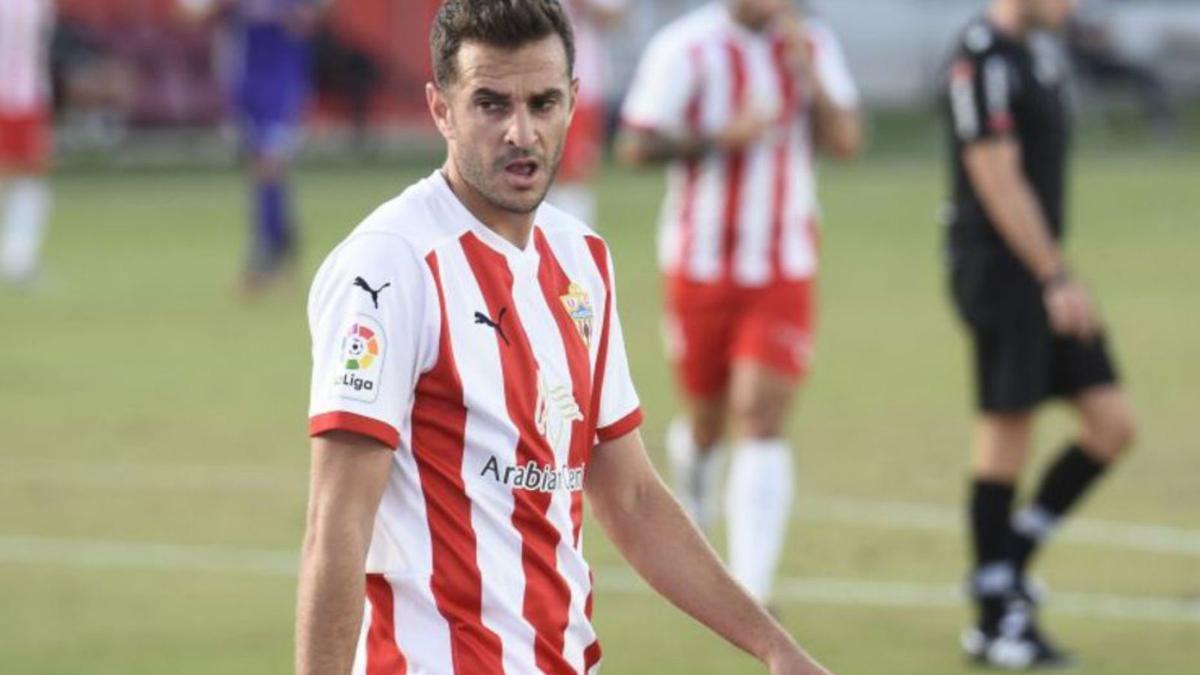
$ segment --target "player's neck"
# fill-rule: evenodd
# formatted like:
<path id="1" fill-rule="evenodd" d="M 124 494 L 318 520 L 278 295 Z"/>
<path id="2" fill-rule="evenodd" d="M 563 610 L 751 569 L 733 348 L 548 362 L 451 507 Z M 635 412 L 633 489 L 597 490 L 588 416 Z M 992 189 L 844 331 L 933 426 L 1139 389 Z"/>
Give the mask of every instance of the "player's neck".
<path id="1" fill-rule="evenodd" d="M 1011 38 L 1018 41 L 1024 40 L 1030 29 L 1022 11 L 1021 3 L 1016 0 L 1000 0 L 991 4 L 987 14 L 988 20 L 998 31 Z"/>
<path id="2" fill-rule="evenodd" d="M 524 250 L 528 244 L 534 220 L 534 213 L 521 214 L 496 207 L 468 183 L 456 170 L 452 162 L 447 162 L 442 171 L 452 192 L 469 212 L 483 225 L 519 249 Z"/>

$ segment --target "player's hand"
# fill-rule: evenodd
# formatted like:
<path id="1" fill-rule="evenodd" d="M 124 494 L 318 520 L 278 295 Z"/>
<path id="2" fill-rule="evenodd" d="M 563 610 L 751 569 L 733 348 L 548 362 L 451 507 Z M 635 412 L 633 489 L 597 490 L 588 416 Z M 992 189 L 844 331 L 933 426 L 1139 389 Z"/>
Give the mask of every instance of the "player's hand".
<path id="1" fill-rule="evenodd" d="M 1057 334 L 1076 338 L 1083 341 L 1091 341 L 1099 332 L 1099 316 L 1091 297 L 1083 286 L 1069 278 L 1050 283 L 1044 290 L 1044 302 L 1052 330 Z"/>
<path id="2" fill-rule="evenodd" d="M 772 25 L 772 30 L 782 41 L 787 59 L 794 73 L 804 81 L 809 82 L 815 81 L 815 65 L 814 61 L 815 51 L 814 43 L 803 21 L 802 17 L 791 11 L 787 11 L 780 14 L 774 21 Z"/>
<path id="3" fill-rule="evenodd" d="M 774 116 L 766 114 L 753 106 L 749 106 L 738 112 L 734 119 L 716 136 L 715 143 L 721 149 L 727 151 L 734 151 L 742 149 L 761 139 L 771 127 L 774 122 Z"/>
<path id="4" fill-rule="evenodd" d="M 770 675 L 832 675 L 832 673 L 818 663 L 811 657 L 798 647 L 791 648 L 768 660 L 767 664 Z"/>

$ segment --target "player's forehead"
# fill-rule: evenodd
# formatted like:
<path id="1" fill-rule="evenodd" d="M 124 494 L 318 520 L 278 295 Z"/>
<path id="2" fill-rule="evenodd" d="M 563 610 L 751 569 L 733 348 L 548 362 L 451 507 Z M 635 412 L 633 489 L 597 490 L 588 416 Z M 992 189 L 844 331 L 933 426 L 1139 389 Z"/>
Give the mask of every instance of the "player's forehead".
<path id="1" fill-rule="evenodd" d="M 458 87 L 467 92 L 483 89 L 514 96 L 536 94 L 556 89 L 564 90 L 570 86 L 569 66 L 565 47 L 560 38 L 554 35 L 514 48 L 506 48 L 474 41 L 464 42 L 457 55 Z"/>

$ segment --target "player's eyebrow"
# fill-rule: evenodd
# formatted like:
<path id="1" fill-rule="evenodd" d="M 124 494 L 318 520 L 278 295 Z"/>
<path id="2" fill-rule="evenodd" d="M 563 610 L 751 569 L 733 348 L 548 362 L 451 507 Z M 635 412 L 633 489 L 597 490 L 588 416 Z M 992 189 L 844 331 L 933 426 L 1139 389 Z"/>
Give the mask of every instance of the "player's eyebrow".
<path id="1" fill-rule="evenodd" d="M 507 94 L 485 87 L 476 88 L 472 93 L 472 98 L 477 100 L 482 99 L 486 99 L 507 102 L 512 100 L 511 95 Z"/>
<path id="2" fill-rule="evenodd" d="M 553 87 L 529 96 L 529 100 L 537 103 L 557 102 L 565 98 L 565 93 L 561 88 Z"/>

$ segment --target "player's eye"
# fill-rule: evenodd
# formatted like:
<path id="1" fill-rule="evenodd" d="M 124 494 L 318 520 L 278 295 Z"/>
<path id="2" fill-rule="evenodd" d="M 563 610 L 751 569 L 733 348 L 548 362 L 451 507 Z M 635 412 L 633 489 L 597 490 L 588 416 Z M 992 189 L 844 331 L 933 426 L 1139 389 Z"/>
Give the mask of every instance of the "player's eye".
<path id="1" fill-rule="evenodd" d="M 506 107 L 503 101 L 495 99 L 486 98 L 476 100 L 476 106 L 482 111 L 486 113 L 502 112 Z"/>
<path id="2" fill-rule="evenodd" d="M 559 99 L 556 97 L 541 97 L 533 99 L 531 106 L 535 112 L 543 113 L 551 111 L 558 105 Z"/>

